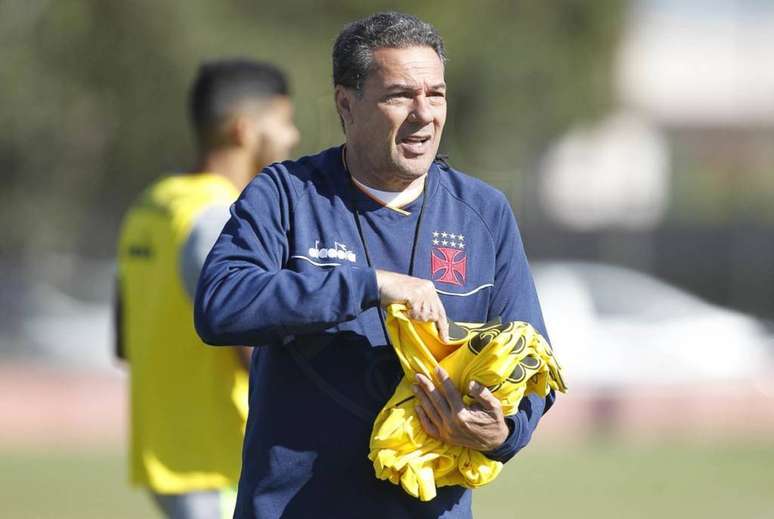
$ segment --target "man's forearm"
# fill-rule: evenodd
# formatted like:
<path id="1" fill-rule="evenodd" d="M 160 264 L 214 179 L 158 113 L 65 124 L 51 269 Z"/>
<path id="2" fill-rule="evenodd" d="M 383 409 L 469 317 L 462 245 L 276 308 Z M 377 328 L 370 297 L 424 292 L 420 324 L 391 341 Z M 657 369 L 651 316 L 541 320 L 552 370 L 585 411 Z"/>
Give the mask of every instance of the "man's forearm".
<path id="1" fill-rule="evenodd" d="M 334 268 L 324 272 L 302 273 L 284 269 L 277 272 L 265 272 L 253 267 L 235 268 L 232 263 L 218 272 L 217 264 L 205 269 L 195 302 L 195 323 L 197 331 L 205 342 L 215 345 L 244 344 L 260 344 L 270 337 L 281 335 L 318 331 L 354 318 L 366 309 L 378 304 L 378 288 L 373 270 L 346 266 Z"/>

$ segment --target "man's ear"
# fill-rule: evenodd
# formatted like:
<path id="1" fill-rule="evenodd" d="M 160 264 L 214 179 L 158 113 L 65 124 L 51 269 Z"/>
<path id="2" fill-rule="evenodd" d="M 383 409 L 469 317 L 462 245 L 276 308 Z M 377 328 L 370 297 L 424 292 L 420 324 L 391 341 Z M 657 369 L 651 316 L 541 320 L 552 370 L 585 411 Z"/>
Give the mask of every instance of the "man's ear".
<path id="1" fill-rule="evenodd" d="M 229 130 L 229 136 L 233 145 L 239 147 L 244 147 L 248 146 L 257 138 L 255 124 L 249 117 L 240 115 L 234 118 L 231 122 Z"/>
<path id="2" fill-rule="evenodd" d="M 346 88 L 341 85 L 336 85 L 334 94 L 337 111 L 345 125 L 352 124 L 353 120 L 352 107 L 354 92 L 351 90 Z"/>

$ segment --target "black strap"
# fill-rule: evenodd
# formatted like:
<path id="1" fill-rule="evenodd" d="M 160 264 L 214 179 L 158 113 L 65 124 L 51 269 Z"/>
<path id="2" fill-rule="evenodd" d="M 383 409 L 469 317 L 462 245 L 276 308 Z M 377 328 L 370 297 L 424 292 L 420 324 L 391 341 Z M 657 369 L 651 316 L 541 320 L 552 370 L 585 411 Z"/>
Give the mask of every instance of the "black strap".
<path id="1" fill-rule="evenodd" d="M 316 385 L 319 390 L 327 395 L 340 406 L 367 423 L 373 422 L 375 415 L 342 393 L 315 371 L 311 363 L 296 350 L 294 345 L 288 345 L 287 350 L 301 371 Z M 362 227 L 359 210 L 355 201 L 355 188 L 345 160 L 344 161 L 344 168 L 350 178 L 350 200 L 353 210 L 353 214 L 358 234 L 362 244 L 368 266 L 373 269 L 373 264 Z M 415 230 L 412 246 L 408 275 L 413 275 L 415 258 L 420 228 L 427 199 L 426 180 L 422 195 L 423 199 Z M 392 346 L 386 327 L 385 319 L 382 309 L 378 308 L 379 318 L 382 329 L 388 345 Z"/>
<path id="2" fill-rule="evenodd" d="M 344 157 L 343 161 L 345 170 L 350 178 L 350 200 L 353 210 L 353 215 L 360 240 L 364 250 L 367 264 L 370 268 L 374 268 L 370 255 L 366 237 L 363 231 L 361 221 L 361 215 L 355 199 L 355 186 L 348 168 L 346 160 L 346 150 L 344 150 Z M 426 177 L 422 192 L 422 201 L 413 238 L 409 266 L 408 275 L 413 277 L 415 262 L 416 252 L 419 239 L 419 233 L 424 214 L 428 196 L 427 189 L 428 180 Z M 388 345 L 393 346 L 386 328 L 385 319 L 383 311 L 380 306 L 378 310 L 381 325 Z"/>

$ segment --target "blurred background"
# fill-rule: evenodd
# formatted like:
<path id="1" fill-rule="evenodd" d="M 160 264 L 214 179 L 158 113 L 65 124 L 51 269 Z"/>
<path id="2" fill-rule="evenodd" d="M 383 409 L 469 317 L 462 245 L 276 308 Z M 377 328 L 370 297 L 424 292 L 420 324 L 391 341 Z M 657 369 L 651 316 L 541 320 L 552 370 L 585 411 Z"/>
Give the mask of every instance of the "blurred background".
<path id="1" fill-rule="evenodd" d="M 301 141 L 297 155 L 312 153 L 343 141 L 332 101 L 330 46 L 343 24 L 381 9 L 404 10 L 434 23 L 445 39 L 448 53 L 449 116 L 442 146 L 453 165 L 502 189 L 510 198 L 530 256 L 552 341 L 565 369 L 570 391 L 545 418 L 533 442 L 494 484 L 475 493 L 476 517 L 515 517 L 527 513 L 589 517 L 774 517 L 774 190 L 774 3 L 767 0 L 446 1 L 442 3 L 338 1 L 0 0 L 0 515 L 7 517 L 156 517 L 145 495 L 128 487 L 125 461 L 126 377 L 112 357 L 110 311 L 116 235 L 122 214 L 141 189 L 159 175 L 192 167 L 193 140 L 186 121 L 185 92 L 200 60 L 236 54 L 277 62 L 290 74 Z"/>

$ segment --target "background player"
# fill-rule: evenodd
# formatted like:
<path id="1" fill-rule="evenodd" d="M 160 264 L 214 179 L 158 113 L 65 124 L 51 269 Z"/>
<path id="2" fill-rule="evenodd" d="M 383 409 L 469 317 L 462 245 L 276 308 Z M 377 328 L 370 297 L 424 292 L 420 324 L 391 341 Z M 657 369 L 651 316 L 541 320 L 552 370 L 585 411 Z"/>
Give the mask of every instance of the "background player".
<path id="1" fill-rule="evenodd" d="M 285 75 L 272 65 L 234 58 L 202 65 L 188 95 L 190 116 L 197 140 L 198 156 L 195 172 L 169 176 L 150 185 L 129 210 L 123 222 L 118 251 L 117 354 L 128 361 L 130 375 L 131 415 L 130 463 L 132 484 L 147 488 L 167 517 L 181 518 L 231 517 L 239 474 L 241 448 L 247 414 L 247 372 L 251 350 L 243 347 L 221 350 L 204 347 L 193 327 L 192 300 L 203 261 L 229 215 L 228 208 L 245 186 L 266 165 L 286 158 L 300 136 L 292 121 L 293 111 Z"/>

